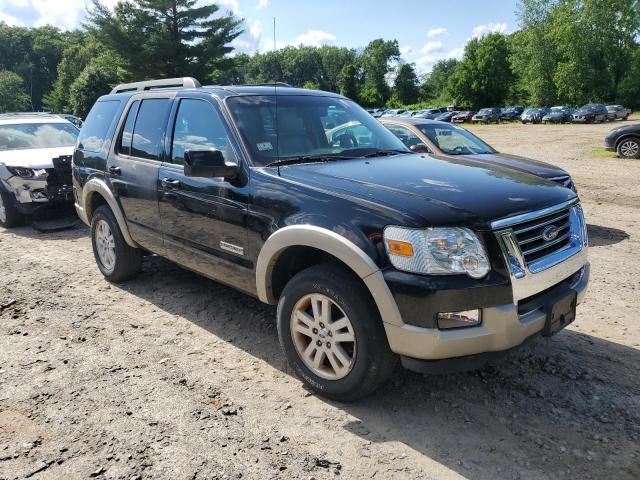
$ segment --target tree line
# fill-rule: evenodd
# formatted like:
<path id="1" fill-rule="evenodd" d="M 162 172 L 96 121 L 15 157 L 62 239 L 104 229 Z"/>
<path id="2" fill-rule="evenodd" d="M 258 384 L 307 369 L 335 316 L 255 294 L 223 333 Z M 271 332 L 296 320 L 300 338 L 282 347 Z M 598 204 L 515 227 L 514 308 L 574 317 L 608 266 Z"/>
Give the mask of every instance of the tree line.
<path id="1" fill-rule="evenodd" d="M 217 4 L 200 5 L 194 0 L 130 0 L 120 2 L 110 11 L 96 0 L 81 30 L 62 31 L 52 26 L 34 28 L 12 27 L 0 22 L 0 111 L 43 110 L 74 113 L 83 117 L 97 97 L 108 92 L 116 83 L 164 77 L 193 76 L 206 83 L 233 84 L 284 82 L 296 86 L 338 92 L 368 107 L 437 106 L 454 104 L 474 109 L 509 104 L 549 106 L 555 104 L 577 105 L 590 102 L 621 103 L 633 107 L 640 107 L 640 9 L 637 0 L 519 0 L 518 5 L 519 29 L 510 34 L 493 33 L 467 41 L 462 59 L 441 59 L 428 74 L 419 75 L 414 64 L 403 60 L 397 40 L 375 39 L 362 48 L 294 46 L 252 55 L 233 51 L 233 41 L 243 32 L 243 20 L 231 14 L 222 15 Z"/>

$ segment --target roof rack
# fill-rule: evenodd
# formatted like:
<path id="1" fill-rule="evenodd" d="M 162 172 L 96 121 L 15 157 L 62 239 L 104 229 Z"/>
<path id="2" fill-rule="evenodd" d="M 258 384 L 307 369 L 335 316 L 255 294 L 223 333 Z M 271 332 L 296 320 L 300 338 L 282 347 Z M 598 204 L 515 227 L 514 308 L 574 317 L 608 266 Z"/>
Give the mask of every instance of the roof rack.
<path id="1" fill-rule="evenodd" d="M 112 89 L 111 94 L 134 91 L 144 91 L 153 89 L 168 88 L 200 88 L 201 86 L 199 81 L 192 77 L 182 77 L 178 78 L 163 79 L 144 81 L 131 83 L 121 84 Z"/>
<path id="2" fill-rule="evenodd" d="M 288 87 L 292 87 L 291 85 L 284 82 L 281 82 L 277 81 L 279 82 L 262 83 L 242 84 L 236 84 L 231 86 L 277 86 Z"/>

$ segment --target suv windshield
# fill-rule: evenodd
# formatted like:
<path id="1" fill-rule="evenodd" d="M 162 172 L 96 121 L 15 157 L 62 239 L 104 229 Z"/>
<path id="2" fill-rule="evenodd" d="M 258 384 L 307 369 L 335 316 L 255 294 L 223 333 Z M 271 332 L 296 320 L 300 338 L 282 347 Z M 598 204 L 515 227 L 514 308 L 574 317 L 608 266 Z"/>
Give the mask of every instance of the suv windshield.
<path id="1" fill-rule="evenodd" d="M 10 124 L 0 125 L 0 151 L 64 147 L 71 147 L 75 145 L 79 132 L 77 128 L 69 123 L 35 123 L 31 124 Z"/>
<path id="2" fill-rule="evenodd" d="M 265 166 L 277 161 L 301 158 L 325 158 L 370 156 L 378 152 L 409 152 L 403 143 L 363 109 L 350 100 L 325 96 L 295 95 L 261 96 L 240 96 L 228 98 L 227 104 L 246 146 L 249 150 L 254 166 Z"/>
<path id="3" fill-rule="evenodd" d="M 495 153 L 494 149 L 474 135 L 462 128 L 446 124 L 425 124 L 417 126 L 428 138 L 446 154 L 451 155 L 488 154 Z"/>

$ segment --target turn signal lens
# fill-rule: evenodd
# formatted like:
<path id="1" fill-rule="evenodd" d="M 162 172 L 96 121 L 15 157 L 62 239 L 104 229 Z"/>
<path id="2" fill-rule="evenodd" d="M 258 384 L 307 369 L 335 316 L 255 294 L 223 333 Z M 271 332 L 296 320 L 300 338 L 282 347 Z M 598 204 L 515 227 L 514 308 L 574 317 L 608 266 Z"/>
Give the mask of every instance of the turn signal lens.
<path id="1" fill-rule="evenodd" d="M 414 254 L 413 247 L 411 243 L 402 241 L 394 240 L 387 240 L 387 244 L 389 253 L 400 256 L 408 257 L 412 257 Z"/>

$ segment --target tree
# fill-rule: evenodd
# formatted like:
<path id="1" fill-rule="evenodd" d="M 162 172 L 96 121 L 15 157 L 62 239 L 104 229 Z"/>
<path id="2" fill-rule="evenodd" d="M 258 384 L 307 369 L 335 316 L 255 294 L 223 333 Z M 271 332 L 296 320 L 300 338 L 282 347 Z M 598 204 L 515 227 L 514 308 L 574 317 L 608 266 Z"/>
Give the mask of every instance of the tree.
<path id="1" fill-rule="evenodd" d="M 30 99 L 25 89 L 23 80 L 19 75 L 14 72 L 4 70 L 0 70 L 0 113 L 8 112 L 23 111 L 27 109 L 30 105 Z"/>
<path id="2" fill-rule="evenodd" d="M 492 33 L 480 39 L 475 38 L 469 41 L 466 46 L 463 59 L 452 74 L 449 84 L 449 89 L 454 100 L 457 104 L 468 105 L 475 109 L 485 107 L 503 105 L 511 90 L 514 79 L 509 60 L 509 49 L 506 36 L 498 33 Z"/>
<path id="3" fill-rule="evenodd" d="M 69 105 L 74 115 L 84 118 L 88 113 L 90 109 L 99 97 L 108 93 L 117 84 L 124 80 L 127 74 L 121 66 L 123 62 L 114 52 L 106 52 L 93 59 L 83 70 L 70 87 L 69 96 Z"/>
<path id="4" fill-rule="evenodd" d="M 393 94 L 395 99 L 403 105 L 413 104 L 417 102 L 419 93 L 418 80 L 414 65 L 407 63 L 402 63 L 398 69 L 394 84 Z"/>
<path id="5" fill-rule="evenodd" d="M 442 59 L 436 62 L 420 88 L 420 96 L 423 101 L 428 102 L 437 100 L 440 104 L 445 101 L 445 97 L 449 97 L 447 89 L 449 80 L 455 69 L 459 63 L 458 59 L 452 58 L 447 59 Z"/>
<path id="6" fill-rule="evenodd" d="M 134 79 L 194 76 L 202 80 L 210 78 L 214 72 L 233 66 L 233 60 L 227 56 L 233 49 L 229 44 L 242 33 L 241 20 L 230 14 L 223 16 L 215 16 L 220 8 L 214 4 L 200 4 L 195 0 L 135 0 L 118 2 L 112 12 L 98 0 L 94 0 L 94 7 L 89 16 L 88 28 L 106 48 L 115 52 L 125 61 L 125 66 Z"/>
<path id="7" fill-rule="evenodd" d="M 337 83 L 339 89 L 339 93 L 344 96 L 356 101 L 358 100 L 358 90 L 357 69 L 355 65 L 350 63 L 344 66 L 340 72 Z"/>
<path id="8" fill-rule="evenodd" d="M 392 71 L 392 63 L 397 62 L 400 58 L 399 46 L 397 40 L 387 41 L 381 39 L 377 39 L 370 42 L 364 50 L 359 59 L 363 74 L 364 80 L 363 89 L 360 96 L 361 102 L 366 106 L 380 106 L 385 104 L 389 99 L 391 94 L 387 78 Z"/>

